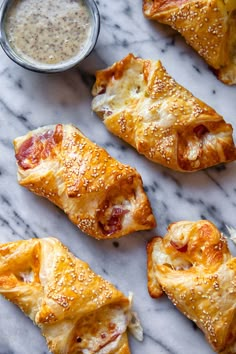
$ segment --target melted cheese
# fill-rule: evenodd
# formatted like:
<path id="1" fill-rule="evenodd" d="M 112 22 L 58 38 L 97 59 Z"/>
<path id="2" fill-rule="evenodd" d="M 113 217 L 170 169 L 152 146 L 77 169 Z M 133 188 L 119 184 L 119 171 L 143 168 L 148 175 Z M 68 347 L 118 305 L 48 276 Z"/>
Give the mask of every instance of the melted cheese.
<path id="1" fill-rule="evenodd" d="M 70 352 L 76 353 L 87 354 L 95 353 L 102 354 L 107 354 L 116 349 L 120 340 L 122 336 L 126 331 L 128 323 L 128 316 L 125 311 L 125 309 L 120 306 L 116 305 L 111 305 L 100 309 L 93 313 L 89 314 L 85 317 L 79 320 L 73 338 L 73 343 L 75 343 L 71 349 L 70 347 Z"/>
<path id="2" fill-rule="evenodd" d="M 135 62 L 133 66 L 131 66 L 125 71 L 125 75 L 122 76 L 122 79 L 112 79 L 112 84 L 107 86 L 106 92 L 95 97 L 92 103 L 92 109 L 96 111 L 101 111 L 105 112 L 105 119 L 107 114 L 109 117 L 109 112 L 119 112 L 124 110 L 124 107 L 129 107 L 135 104 L 143 94 L 145 86 L 143 75 L 143 65 L 139 62 Z"/>
<path id="3" fill-rule="evenodd" d="M 191 234 L 192 224 L 191 224 L 188 222 L 184 223 L 183 221 L 181 225 L 181 226 L 177 223 L 172 225 L 169 231 L 169 233 L 171 240 L 172 241 L 181 248 L 181 247 L 185 246 L 188 242 Z"/>
<path id="4" fill-rule="evenodd" d="M 168 265 L 172 268 L 176 270 L 190 269 L 189 268 L 193 265 L 182 257 L 173 257 L 170 255 L 169 255 L 163 251 L 161 245 L 161 241 L 156 243 L 152 255 L 154 264 L 163 265 Z"/>

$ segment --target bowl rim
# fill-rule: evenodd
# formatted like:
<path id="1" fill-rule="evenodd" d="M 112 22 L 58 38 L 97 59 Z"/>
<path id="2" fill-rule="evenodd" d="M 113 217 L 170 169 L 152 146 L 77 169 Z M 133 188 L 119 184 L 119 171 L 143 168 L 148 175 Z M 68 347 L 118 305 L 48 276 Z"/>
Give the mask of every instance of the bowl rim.
<path id="1" fill-rule="evenodd" d="M 44 73 L 53 73 L 62 72 L 70 69 L 76 66 L 86 58 L 91 53 L 95 46 L 100 32 L 100 14 L 97 5 L 94 0 L 83 0 L 90 12 L 91 16 L 91 21 L 92 27 L 90 37 L 87 42 L 85 49 L 81 53 L 74 57 L 74 60 L 70 59 L 61 64 L 39 64 L 28 61 L 20 56 L 16 52 L 9 43 L 5 30 L 5 17 L 9 9 L 16 0 L 4 0 L 1 6 L 0 11 L 0 44 L 7 56 L 17 64 L 27 69 L 35 72 Z"/>

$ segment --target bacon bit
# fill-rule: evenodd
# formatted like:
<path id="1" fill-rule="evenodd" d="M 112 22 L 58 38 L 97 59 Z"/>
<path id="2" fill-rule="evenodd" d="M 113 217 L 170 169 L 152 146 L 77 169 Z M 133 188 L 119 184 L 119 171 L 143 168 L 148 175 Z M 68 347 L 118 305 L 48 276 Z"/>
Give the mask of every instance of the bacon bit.
<path id="1" fill-rule="evenodd" d="M 101 86 L 101 88 L 98 92 L 98 96 L 100 94 L 104 94 L 106 91 L 106 87 L 105 86 Z"/>
<path id="2" fill-rule="evenodd" d="M 54 146 L 60 143 L 62 139 L 63 133 L 63 129 L 61 124 L 58 124 L 55 129 L 55 131 L 48 131 L 38 136 L 31 136 L 28 140 L 24 141 L 20 147 L 18 152 L 16 155 L 16 159 L 18 164 L 22 169 L 26 170 L 34 167 L 38 165 L 41 159 L 44 160 L 52 154 Z"/>
<path id="3" fill-rule="evenodd" d="M 174 6 L 178 6 L 179 7 L 187 2 L 187 0 L 162 0 L 157 2 L 159 3 L 157 5 L 153 5 L 155 6 L 159 9 L 157 10 L 164 10 L 168 8 L 169 8 L 174 5 Z"/>
<path id="4" fill-rule="evenodd" d="M 178 251 L 182 253 L 185 253 L 187 251 L 188 245 L 188 244 L 183 245 L 185 246 L 180 246 L 175 243 L 174 241 L 170 241 L 170 244 Z"/>
<path id="5" fill-rule="evenodd" d="M 200 138 L 205 134 L 209 132 L 209 131 L 205 126 L 201 124 L 201 125 L 196 126 L 193 130 L 195 134 L 196 134 L 198 138 Z"/>
<path id="6" fill-rule="evenodd" d="M 55 130 L 53 137 L 54 140 L 56 144 L 57 144 L 61 143 L 63 136 L 63 128 L 62 124 L 57 124 Z"/>
<path id="7" fill-rule="evenodd" d="M 111 235 L 118 231 L 120 231 L 122 228 L 122 217 L 130 211 L 118 207 L 114 207 L 110 216 L 110 217 L 105 225 L 101 223 L 100 222 L 100 227 L 101 227 L 104 234 L 107 235 Z M 106 202 L 105 206 L 106 210 L 108 208 L 107 204 Z"/>
<path id="8" fill-rule="evenodd" d="M 103 332 L 102 334 L 101 332 L 101 338 L 104 339 L 105 339 L 107 335 L 105 335 L 107 334 Z"/>
<path id="9" fill-rule="evenodd" d="M 38 144 L 38 150 L 33 149 L 35 140 L 36 139 L 32 137 L 30 138 L 22 143 L 18 152 L 16 155 L 16 159 L 19 166 L 24 169 L 29 169 L 31 166 L 31 164 L 27 163 L 28 162 L 24 160 L 30 155 L 31 155 L 33 150 L 35 150 L 34 152 L 34 159 L 30 162 L 33 163 L 35 158 L 37 161 L 37 154 L 41 152 L 39 150 L 40 146 Z"/>
<path id="10" fill-rule="evenodd" d="M 101 109 L 101 113 L 105 116 L 109 116 L 113 114 L 114 113 L 106 108 L 105 107 L 102 111 Z"/>
<path id="11" fill-rule="evenodd" d="M 118 207 L 114 207 L 112 213 L 112 217 L 124 215 L 128 212 L 128 210 L 124 210 L 124 209 Z"/>
<path id="12" fill-rule="evenodd" d="M 97 352 L 104 348 L 111 343 L 117 339 L 121 334 L 118 330 L 117 332 L 115 332 L 112 336 L 108 336 L 107 340 L 96 348 L 97 351 L 95 352 Z"/>

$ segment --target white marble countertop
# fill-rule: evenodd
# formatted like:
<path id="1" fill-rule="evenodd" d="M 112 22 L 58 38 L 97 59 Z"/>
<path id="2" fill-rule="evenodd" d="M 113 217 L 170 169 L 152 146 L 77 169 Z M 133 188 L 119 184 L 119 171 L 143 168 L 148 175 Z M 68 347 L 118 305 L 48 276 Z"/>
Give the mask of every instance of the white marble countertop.
<path id="1" fill-rule="evenodd" d="M 127 294 L 131 290 L 134 294 L 134 308 L 138 313 L 144 329 L 144 341 L 140 343 L 130 337 L 132 354 L 208 354 L 213 353 L 201 332 L 173 306 L 165 296 L 158 300 L 151 299 L 147 291 L 146 270 L 146 243 L 155 235 L 164 235 L 169 223 L 180 220 L 195 220 L 206 218 L 214 222 L 221 231 L 226 232 L 225 224 L 236 227 L 236 164 L 233 163 L 192 174 L 183 174 L 172 171 L 148 161 L 119 139 L 108 133 L 99 118 L 91 112 L 91 98 L 90 89 L 93 82 L 95 70 L 103 68 L 122 58 L 130 51 L 144 58 L 161 59 L 170 74 L 180 83 L 219 112 L 236 129 L 236 87 L 228 87 L 219 82 L 203 61 L 192 49 L 188 47 L 180 36 L 169 28 L 145 19 L 142 13 L 142 0 L 99 0 L 97 2 L 101 15 L 101 31 L 95 50 L 80 67 L 62 74 L 45 75 L 27 71 L 10 61 L 0 49 L 0 238 L 2 242 L 54 235 L 67 245 L 74 254 L 89 263 L 93 270 L 112 282 Z M 60 123 L 74 123 L 92 140 L 107 149 L 110 154 L 125 163 L 135 166 L 141 174 L 159 226 L 155 230 L 137 233 L 114 241 L 98 241 L 83 234 L 67 219 L 63 212 L 44 199 L 37 197 L 17 184 L 16 169 L 12 140 L 32 129 L 42 125 Z M 16 306 L 0 297 L 0 354 L 44 354 L 48 353 L 46 344 L 38 329 L 21 312 Z"/>

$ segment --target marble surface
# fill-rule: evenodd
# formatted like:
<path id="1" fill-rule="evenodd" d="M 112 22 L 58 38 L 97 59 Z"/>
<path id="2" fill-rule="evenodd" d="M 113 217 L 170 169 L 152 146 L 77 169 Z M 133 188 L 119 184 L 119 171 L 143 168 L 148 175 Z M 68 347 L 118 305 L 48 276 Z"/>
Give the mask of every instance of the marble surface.
<path id="1" fill-rule="evenodd" d="M 67 245 L 74 254 L 88 262 L 95 271 L 118 286 L 126 295 L 131 290 L 134 294 L 134 309 L 139 314 L 144 330 L 144 341 L 140 343 L 130 337 L 130 342 L 133 354 L 208 354 L 213 353 L 200 331 L 174 307 L 165 296 L 158 300 L 151 299 L 147 291 L 146 274 L 146 243 L 155 235 L 164 235 L 169 223 L 183 219 L 192 220 L 207 218 L 216 224 L 222 231 L 226 232 L 225 224 L 236 227 L 236 184 L 235 180 L 236 164 L 233 163 L 192 174 L 177 173 L 148 161 L 119 139 L 108 133 L 99 118 L 90 111 L 91 98 L 90 89 L 94 81 L 94 74 L 97 69 L 103 68 L 120 59 L 130 52 L 145 58 L 160 59 L 169 72 L 176 80 L 218 111 L 236 129 L 236 87 L 228 87 L 219 82 L 203 61 L 192 49 L 188 47 L 180 36 L 169 28 L 143 18 L 141 0 L 97 0 L 101 16 L 101 31 L 95 50 L 78 68 L 62 74 L 46 75 L 27 71 L 10 61 L 0 49 L 0 242 L 54 235 Z M 141 174 L 159 226 L 153 231 L 136 233 L 115 241 L 98 241 L 81 233 L 60 210 L 42 198 L 37 197 L 18 185 L 16 179 L 16 168 L 12 140 L 28 131 L 41 125 L 59 123 L 74 123 L 91 139 L 108 150 L 110 154 L 118 159 L 135 167 Z M 12 304 L 0 298 L 0 354 L 39 354 L 48 353 L 45 342 L 38 329 Z"/>

